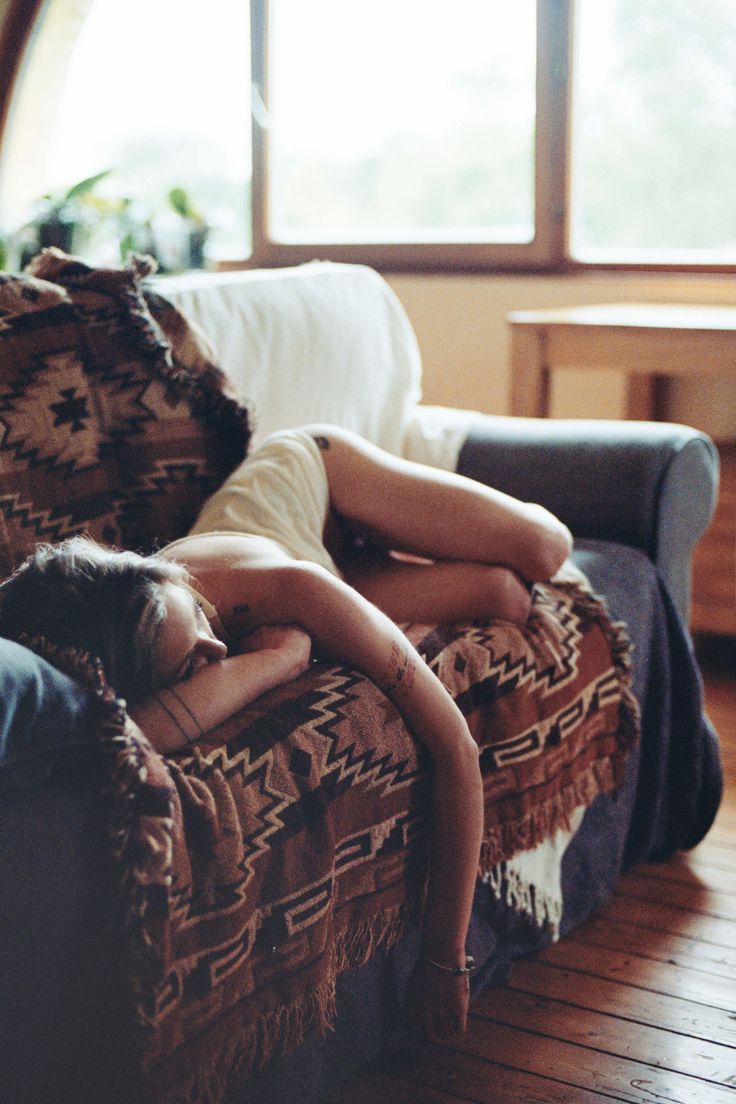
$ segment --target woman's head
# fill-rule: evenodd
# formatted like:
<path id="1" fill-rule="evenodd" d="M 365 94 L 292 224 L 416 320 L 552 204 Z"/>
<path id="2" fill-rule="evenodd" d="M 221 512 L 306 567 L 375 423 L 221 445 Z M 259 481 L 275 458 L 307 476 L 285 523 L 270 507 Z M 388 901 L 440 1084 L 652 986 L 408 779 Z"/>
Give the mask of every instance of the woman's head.
<path id="1" fill-rule="evenodd" d="M 141 701 L 166 680 L 159 668 L 158 646 L 160 634 L 172 607 L 172 591 L 187 593 L 188 574 L 182 566 L 159 557 L 109 549 L 85 538 L 75 537 L 56 545 L 41 545 L 0 588 L 0 634 L 18 641 L 43 636 L 56 645 L 76 647 L 99 657 L 115 690 L 132 704 Z"/>

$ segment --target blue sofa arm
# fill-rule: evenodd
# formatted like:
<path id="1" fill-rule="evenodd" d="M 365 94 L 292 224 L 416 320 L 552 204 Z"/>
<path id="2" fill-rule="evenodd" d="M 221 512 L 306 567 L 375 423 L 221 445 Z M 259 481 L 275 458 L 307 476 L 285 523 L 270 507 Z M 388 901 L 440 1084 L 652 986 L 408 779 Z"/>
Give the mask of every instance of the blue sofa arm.
<path id="1" fill-rule="evenodd" d="M 565 420 L 506 417 L 486 417 L 473 424 L 459 456 L 457 471 L 522 499 L 541 503 L 566 522 L 576 538 L 620 542 L 643 550 L 658 567 L 686 624 L 689 614 L 692 553 L 712 517 L 717 493 L 719 466 L 717 448 L 707 435 L 689 427 L 668 423 L 600 420 Z"/>

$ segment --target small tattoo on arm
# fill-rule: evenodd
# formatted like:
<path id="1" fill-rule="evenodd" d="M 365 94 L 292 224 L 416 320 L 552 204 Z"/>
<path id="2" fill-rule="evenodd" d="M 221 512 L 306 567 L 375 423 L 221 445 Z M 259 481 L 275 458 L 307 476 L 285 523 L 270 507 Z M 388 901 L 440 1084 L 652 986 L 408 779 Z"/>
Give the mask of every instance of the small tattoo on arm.
<path id="1" fill-rule="evenodd" d="M 181 724 L 179 720 L 169 707 L 168 707 L 163 699 L 162 692 L 157 696 L 156 700 L 161 709 L 166 713 L 182 734 L 187 739 L 189 739 L 188 734 Z"/>
<path id="2" fill-rule="evenodd" d="M 320 450 L 325 451 L 329 450 L 331 446 L 330 440 L 326 437 L 320 435 L 313 438 L 315 442 Z"/>
<path id="3" fill-rule="evenodd" d="M 195 724 L 198 730 L 200 735 L 204 735 L 204 731 L 198 719 L 187 704 L 173 688 L 169 687 L 168 692 L 172 695 Z"/>
<path id="4" fill-rule="evenodd" d="M 245 614 L 250 613 L 251 609 L 250 605 L 246 603 L 240 603 L 233 606 L 232 610 L 233 614 Z"/>
<path id="5" fill-rule="evenodd" d="M 204 731 L 199 721 L 187 704 L 173 688 L 167 687 L 161 690 L 156 699 L 161 708 L 165 711 L 187 741 L 191 743 L 198 736 L 204 736 Z M 175 703 L 176 702 L 183 712 L 178 717 Z M 191 731 L 189 727 L 188 720 L 194 723 L 195 730 Z M 164 699 L 164 695 L 167 695 L 168 703 Z M 187 720 L 187 724 L 183 724 L 183 720 Z"/>
<path id="6" fill-rule="evenodd" d="M 416 672 L 416 662 L 412 657 L 408 647 L 401 647 L 395 642 L 392 643 L 389 664 L 391 679 L 387 686 L 387 692 L 400 689 L 410 690 L 414 684 Z"/>

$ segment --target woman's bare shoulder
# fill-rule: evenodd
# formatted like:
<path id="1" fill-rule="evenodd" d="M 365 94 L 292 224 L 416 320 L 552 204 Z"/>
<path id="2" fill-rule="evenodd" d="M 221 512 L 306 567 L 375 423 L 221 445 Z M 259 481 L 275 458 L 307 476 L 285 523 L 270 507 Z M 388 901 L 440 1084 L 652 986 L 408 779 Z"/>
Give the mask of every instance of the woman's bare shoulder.
<path id="1" fill-rule="evenodd" d="M 188 536 L 161 550 L 162 554 L 183 564 L 191 575 L 197 591 L 215 607 L 226 631 L 235 639 L 263 624 L 280 620 L 278 615 L 285 602 L 273 569 L 295 562 L 277 543 L 267 538 L 237 533 L 215 532 Z"/>

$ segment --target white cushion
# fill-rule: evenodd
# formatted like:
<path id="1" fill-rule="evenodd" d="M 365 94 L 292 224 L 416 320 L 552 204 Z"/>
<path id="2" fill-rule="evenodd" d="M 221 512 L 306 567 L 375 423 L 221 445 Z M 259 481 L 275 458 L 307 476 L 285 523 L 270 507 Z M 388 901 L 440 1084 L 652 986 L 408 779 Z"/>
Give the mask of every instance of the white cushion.
<path id="1" fill-rule="evenodd" d="M 201 326 L 217 350 L 219 363 L 235 387 L 239 398 L 250 406 L 255 419 L 254 448 L 274 430 L 322 421 L 352 429 L 389 451 L 401 454 L 404 438 L 421 396 L 421 363 L 416 337 L 404 310 L 391 288 L 377 272 L 364 266 L 316 262 L 292 268 L 213 273 L 197 272 L 155 280 L 156 286 Z"/>
<path id="2" fill-rule="evenodd" d="M 459 454 L 471 427 L 487 417 L 476 411 L 442 406 L 418 405 L 414 410 L 406 428 L 401 454 L 408 459 L 450 471 L 456 471 Z"/>

